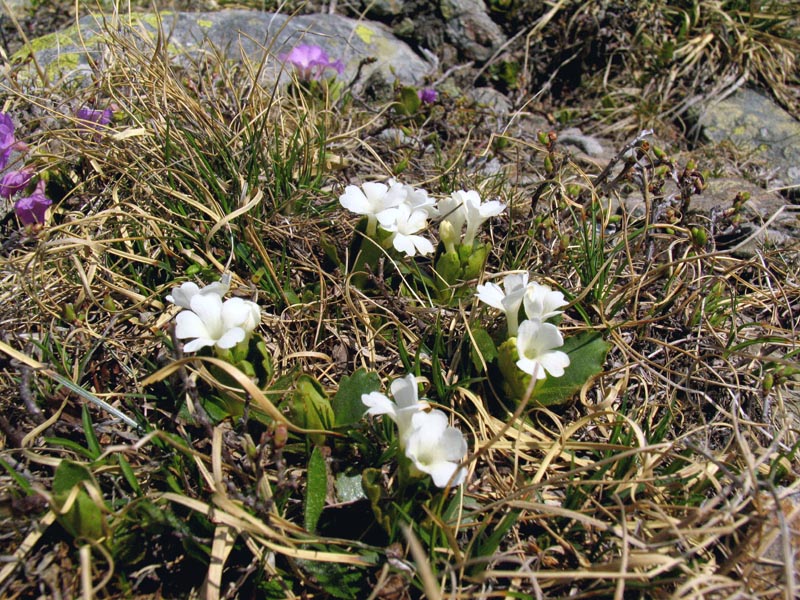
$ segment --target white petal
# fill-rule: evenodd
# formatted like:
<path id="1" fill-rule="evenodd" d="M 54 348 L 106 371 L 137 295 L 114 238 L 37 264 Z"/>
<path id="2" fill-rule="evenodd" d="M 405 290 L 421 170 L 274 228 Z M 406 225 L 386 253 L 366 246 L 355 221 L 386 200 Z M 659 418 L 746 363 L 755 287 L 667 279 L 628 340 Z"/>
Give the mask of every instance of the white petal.
<path id="1" fill-rule="evenodd" d="M 410 211 L 408 205 L 401 205 L 399 208 L 402 212 L 404 218 L 402 221 L 398 221 L 398 231 L 407 234 L 415 234 L 425 229 L 427 225 L 427 213 L 423 210 L 418 210 Z"/>
<path id="2" fill-rule="evenodd" d="M 175 318 L 176 325 L 175 334 L 176 338 L 180 339 L 206 337 L 210 336 L 205 324 L 199 316 L 190 310 L 183 310 Z"/>
<path id="3" fill-rule="evenodd" d="M 221 280 L 215 281 L 199 290 L 199 293 L 204 294 L 216 294 L 221 297 L 228 293 L 230 287 L 230 283 L 225 283 Z M 230 278 L 228 275 L 227 279 L 229 282 Z"/>
<path id="4" fill-rule="evenodd" d="M 524 372 L 532 376 L 536 376 L 537 380 L 544 379 L 546 378 L 546 374 L 538 359 L 531 359 L 522 357 L 516 363 L 517 367 Z"/>
<path id="5" fill-rule="evenodd" d="M 442 488 L 446 487 L 456 471 L 460 467 L 455 463 L 446 461 L 442 461 L 427 465 L 420 465 L 415 463 L 418 469 L 431 475 L 433 481 L 436 486 Z M 462 469 L 458 476 L 453 481 L 453 486 L 460 485 L 464 478 L 465 474 Z"/>
<path id="6" fill-rule="evenodd" d="M 396 414 L 396 408 L 395 403 L 382 393 L 376 391 L 369 394 L 362 394 L 361 399 L 362 403 L 368 408 L 367 413 L 374 416 L 384 414 L 388 414 L 392 416 Z"/>
<path id="7" fill-rule="evenodd" d="M 219 348 L 226 349 L 232 348 L 245 339 L 246 335 L 245 331 L 239 327 L 234 327 L 229 329 L 217 340 L 216 344 Z"/>
<path id="8" fill-rule="evenodd" d="M 437 443 L 440 439 L 448 426 L 448 419 L 446 414 L 440 410 L 436 409 L 427 412 L 419 412 L 413 416 L 412 420 L 413 434 L 418 440 L 418 447 L 422 453 L 438 447 Z"/>
<path id="9" fill-rule="evenodd" d="M 193 340 L 190 342 L 184 345 L 184 352 L 194 352 L 204 347 L 208 346 L 212 346 L 215 344 L 215 340 L 208 338 L 202 337 Z"/>
<path id="10" fill-rule="evenodd" d="M 371 206 L 365 194 L 357 186 L 351 185 L 345 188 L 345 192 L 339 198 L 340 204 L 345 208 L 357 214 L 371 214 Z"/>
<path id="11" fill-rule="evenodd" d="M 517 347 L 520 358 L 537 358 L 546 352 L 552 349 L 563 345 L 563 339 L 557 327 L 549 323 L 542 322 L 537 319 L 532 320 L 525 320 L 519 326 L 517 337 Z"/>
<path id="12" fill-rule="evenodd" d="M 541 349 L 548 350 L 562 346 L 563 346 L 564 342 L 562 335 L 556 326 L 550 323 L 540 323 L 540 328 L 538 336 Z"/>
<path id="13" fill-rule="evenodd" d="M 190 308 L 190 302 L 192 297 L 200 291 L 199 287 L 193 282 L 184 282 L 181 286 L 173 288 L 171 294 L 166 297 L 166 299 L 174 304 L 183 308 Z"/>
<path id="14" fill-rule="evenodd" d="M 565 353 L 561 351 L 551 351 L 543 355 L 538 359 L 544 370 L 551 376 L 556 377 L 560 377 L 564 375 L 565 369 L 569 366 L 570 362 L 569 356 Z"/>
<path id="15" fill-rule="evenodd" d="M 480 207 L 480 212 L 481 216 L 485 219 L 501 214 L 505 209 L 506 205 L 498 201 L 494 200 L 482 204 Z"/>
<path id="16" fill-rule="evenodd" d="M 382 205 L 386 199 L 389 188 L 386 184 L 375 182 L 367 182 L 362 185 L 363 191 L 373 208 Z"/>
<path id="17" fill-rule="evenodd" d="M 530 273 L 525 272 L 521 273 L 512 273 L 504 277 L 503 282 L 503 288 L 507 294 L 517 292 L 524 293 L 528 284 L 529 274 Z"/>
<path id="18" fill-rule="evenodd" d="M 228 299 L 222 304 L 221 311 L 223 327 L 226 330 L 240 326 L 249 320 L 252 314 L 250 308 L 243 299 L 238 297 Z"/>
<path id="19" fill-rule="evenodd" d="M 395 207 L 382 210 L 377 213 L 376 217 L 382 228 L 383 228 L 387 231 L 398 231 L 398 219 L 400 216 L 400 211 L 398 207 Z"/>
<path id="20" fill-rule="evenodd" d="M 410 236 L 398 233 L 396 233 L 392 240 L 393 247 L 399 252 L 402 252 L 411 257 L 416 254 L 416 248 Z"/>
<path id="21" fill-rule="evenodd" d="M 398 378 L 392 381 L 390 385 L 390 389 L 397 406 L 401 408 L 414 407 L 419 404 L 418 397 L 418 387 L 416 378 L 413 373 L 410 373 L 402 378 Z"/>
<path id="22" fill-rule="evenodd" d="M 431 242 L 426 238 L 422 236 L 412 235 L 414 236 L 409 236 L 419 253 L 423 256 L 434 252 L 434 248 Z"/>
<path id="23" fill-rule="evenodd" d="M 206 295 L 198 294 L 191 298 L 191 310 L 198 315 L 205 325 L 211 338 L 218 338 L 223 333 L 222 308 L 222 301 L 221 297 L 215 294 L 210 294 Z"/>
<path id="24" fill-rule="evenodd" d="M 478 285 L 476 289 L 477 291 L 476 295 L 479 300 L 492 307 L 504 311 L 503 300 L 505 296 L 504 291 L 496 284 L 491 282 L 485 283 L 487 284 Z"/>
<path id="25" fill-rule="evenodd" d="M 442 455 L 446 460 L 453 461 L 461 461 L 467 452 L 467 444 L 461 431 L 453 426 L 448 426 L 443 433 L 441 439 L 442 451 Z"/>

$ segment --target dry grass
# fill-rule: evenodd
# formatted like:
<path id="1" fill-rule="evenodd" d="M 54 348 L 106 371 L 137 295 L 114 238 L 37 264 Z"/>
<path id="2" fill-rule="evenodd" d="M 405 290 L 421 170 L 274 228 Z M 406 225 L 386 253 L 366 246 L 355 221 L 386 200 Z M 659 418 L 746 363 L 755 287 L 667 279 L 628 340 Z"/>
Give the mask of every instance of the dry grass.
<path id="1" fill-rule="evenodd" d="M 686 212 L 698 173 L 640 141 L 631 145 L 640 160 L 604 173 L 576 162 L 556 145 L 512 137 L 498 150 L 488 123 L 463 99 L 443 98 L 433 118 L 399 117 L 390 106 L 368 107 L 349 97 L 305 96 L 292 87 L 261 87 L 250 72 L 208 58 L 199 68 L 170 66 L 122 38 L 114 38 L 110 67 L 82 90 L 7 90 L 7 112 L 17 117 L 57 201 L 52 223 L 32 236 L 18 236 L 12 217 L 5 221 L 0 273 L 2 439 L 0 481 L 6 561 L 0 572 L 0 592 L 7 597 L 298 597 L 409 598 L 576 597 L 651 598 L 794 597 L 797 593 L 797 339 L 800 299 L 796 251 L 763 248 L 747 259 L 696 235 L 703 217 Z M 510 404 L 499 395 L 493 371 L 470 360 L 475 328 L 497 329 L 468 293 L 450 304 L 432 300 L 417 269 L 386 259 L 384 273 L 367 273 L 363 286 L 346 269 L 354 225 L 335 202 L 344 185 L 399 174 L 437 194 L 474 186 L 509 203 L 508 215 L 485 233 L 494 245 L 486 273 L 525 269 L 563 289 L 571 302 L 561 326 L 568 336 L 595 330 L 612 345 L 601 375 L 587 382 L 572 404 L 552 408 Z M 386 532 L 368 500 L 342 503 L 330 492 L 318 532 L 304 531 L 304 500 L 311 486 L 307 465 L 319 437 L 306 434 L 289 408 L 300 374 L 311 376 L 331 395 L 360 367 L 378 374 L 383 384 L 415 368 L 428 382 L 428 397 L 451 412 L 469 439 L 468 483 L 458 492 L 433 492 L 424 485 L 405 498 L 384 455 L 385 430 L 365 423 L 327 434 L 322 445 L 330 477 L 383 466 L 381 509 L 399 520 Z M 259 331 L 268 359 L 250 379 L 222 360 L 183 356 L 172 338 L 173 309 L 163 299 L 174 284 L 190 278 L 208 283 L 225 271 L 232 251 L 233 294 L 258 300 L 264 313 Z M 121 116 L 109 131 L 93 135 L 77 128 L 69 109 L 93 97 L 114 102 Z M 622 183 L 651 190 L 649 210 L 643 217 L 616 211 Z M 381 130 L 400 124 L 421 144 L 399 148 L 378 137 Z M 684 205 L 672 205 L 657 183 L 673 175 L 682 183 Z M 474 156 L 496 156 L 505 169 L 500 175 L 484 176 L 470 162 Z M 81 474 L 66 491 L 55 470 L 68 462 Z M 138 424 L 129 427 L 103 407 L 111 405 Z M 81 526 L 70 519 L 77 509 L 87 521 Z"/>

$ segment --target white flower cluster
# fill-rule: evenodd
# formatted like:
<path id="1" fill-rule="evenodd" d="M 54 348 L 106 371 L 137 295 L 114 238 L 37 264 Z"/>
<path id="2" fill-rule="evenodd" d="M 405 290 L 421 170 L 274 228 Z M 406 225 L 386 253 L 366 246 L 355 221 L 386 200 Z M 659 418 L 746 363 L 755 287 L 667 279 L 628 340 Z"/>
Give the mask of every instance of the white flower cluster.
<path id="1" fill-rule="evenodd" d="M 179 287 L 175 287 L 167 297 L 168 301 L 184 309 L 176 317 L 176 325 L 175 336 L 179 339 L 195 338 L 184 346 L 184 352 L 194 352 L 206 346 L 210 346 L 225 350 L 230 349 L 247 339 L 261 321 L 260 307 L 254 302 L 237 298 L 231 298 L 223 302 L 222 298 L 229 290 L 229 278 L 224 278 L 200 289 L 194 282 L 185 282 Z"/>
<path id="2" fill-rule="evenodd" d="M 434 245 L 419 233 L 427 228 L 429 219 L 442 215 L 442 225 L 447 222 L 446 228 L 460 236 L 461 229 L 466 226 L 463 243 L 471 245 L 478 229 L 485 220 L 501 213 L 506 206 L 498 201 L 482 202 L 478 192 L 458 190 L 437 204 L 427 191 L 389 179 L 388 184 L 368 182 L 360 186 L 349 185 L 339 199 L 342 206 L 354 213 L 368 217 L 367 235 L 374 236 L 377 225 L 390 234 L 391 243 L 396 250 L 410 256 L 431 254 L 434 250 Z"/>
<path id="3" fill-rule="evenodd" d="M 367 415 L 388 415 L 397 425 L 400 445 L 416 469 L 431 476 L 435 485 L 444 488 L 449 484 L 460 485 L 465 480 L 466 472 L 459 464 L 467 452 L 467 444 L 460 430 L 448 424 L 448 418 L 444 412 L 434 409 L 428 411 L 429 406 L 427 402 L 419 400 L 416 378 L 412 373 L 403 378 L 395 379 L 390 386 L 394 401 L 378 391 L 362 395 L 362 401 L 368 408 Z"/>
<path id="4" fill-rule="evenodd" d="M 529 273 L 507 275 L 504 279 L 502 287 L 491 282 L 477 286 L 477 298 L 492 307 L 504 312 L 507 319 L 509 337 L 516 337 L 516 344 L 519 357 L 516 364 L 519 369 L 539 379 L 544 379 L 547 375 L 560 378 L 570 363 L 569 355 L 556 349 L 564 344 L 563 338 L 557 327 L 546 320 L 564 312 L 558 309 L 568 304 L 561 292 L 553 290 L 548 286 L 529 281 Z M 518 324 L 520 305 L 524 306 L 527 319 Z"/>

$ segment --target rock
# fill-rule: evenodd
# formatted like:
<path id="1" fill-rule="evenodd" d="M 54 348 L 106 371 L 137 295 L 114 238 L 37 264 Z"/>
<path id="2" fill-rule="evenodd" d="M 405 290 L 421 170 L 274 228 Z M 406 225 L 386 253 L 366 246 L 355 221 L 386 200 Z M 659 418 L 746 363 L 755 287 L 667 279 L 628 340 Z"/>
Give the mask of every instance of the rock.
<path id="1" fill-rule="evenodd" d="M 595 158 L 606 157 L 610 160 L 609 153 L 599 139 L 595 137 L 583 134 L 580 129 L 574 127 L 558 132 L 558 142 L 563 145 L 571 146 L 587 156 Z"/>
<path id="2" fill-rule="evenodd" d="M 445 22 L 445 31 L 449 40 L 462 54 L 463 58 L 480 62 L 488 60 L 496 50 L 500 48 L 507 40 L 501 29 L 488 15 L 485 4 L 482 0 L 440 0 L 440 9 Z"/>
<path id="3" fill-rule="evenodd" d="M 717 233 L 717 249 L 738 245 L 734 252 L 736 256 L 747 257 L 753 256 L 758 248 L 766 244 L 778 247 L 786 246 L 797 241 L 800 230 L 799 214 L 785 198 L 776 192 L 771 192 L 740 178 L 725 177 L 709 180 L 707 189 L 700 195 L 692 197 L 690 204 L 690 212 L 704 216 L 710 216 L 721 210 L 732 207 L 734 198 L 740 193 L 746 193 L 751 196 L 743 205 L 742 215 L 745 220 L 731 231 L 722 230 Z"/>
<path id="4" fill-rule="evenodd" d="M 404 11 L 404 4 L 403 0 L 362 0 L 361 7 L 365 14 L 371 18 L 375 18 L 379 19 L 401 15 Z"/>
<path id="5" fill-rule="evenodd" d="M 699 122 L 706 138 L 717 143 L 728 140 L 746 152 L 754 152 L 773 172 L 768 183 L 772 187 L 795 186 L 795 194 L 800 193 L 800 160 L 800 122 L 770 99 L 751 89 L 742 89 L 722 101 L 707 106 Z"/>
<path id="6" fill-rule="evenodd" d="M 405 84 L 420 85 L 431 68 L 430 64 L 414 53 L 408 45 L 396 38 L 381 24 L 367 21 L 358 21 L 337 15 L 319 14 L 290 17 L 280 14 L 243 10 L 223 10 L 218 12 L 188 13 L 133 14 L 129 23 L 114 26 L 110 17 L 88 16 L 66 30 L 36 39 L 31 44 L 37 61 L 45 70 L 50 81 L 62 78 L 70 80 L 92 74 L 89 59 L 102 68 L 105 45 L 111 35 L 123 36 L 140 45 L 154 46 L 159 29 L 167 38 L 167 48 L 172 56 L 191 60 L 214 49 L 232 61 L 241 61 L 243 56 L 252 64 L 258 66 L 267 51 L 272 58 L 286 53 L 300 43 L 320 45 L 333 59 L 341 59 L 345 66 L 343 78 L 347 82 L 355 76 L 362 59 L 375 59 L 374 63 L 364 66 L 361 73 L 362 82 L 377 72 L 389 82 L 397 80 Z M 271 82 L 281 75 L 281 62 L 275 58 L 266 61 L 261 83 Z M 21 80 L 36 81 L 34 66 L 21 67 L 17 76 Z M 18 64 L 26 61 L 30 49 L 23 49 L 15 54 L 12 61 Z"/>
<path id="7" fill-rule="evenodd" d="M 732 177 L 709 179 L 706 189 L 700 194 L 692 196 L 689 205 L 688 223 L 701 225 L 707 228 L 713 227 L 717 251 L 735 247 L 733 254 L 742 257 L 752 257 L 759 247 L 767 244 L 778 247 L 791 245 L 798 240 L 800 229 L 800 216 L 793 206 L 782 196 L 776 192 L 771 192 L 743 179 Z M 637 190 L 622 198 L 626 211 L 638 219 L 644 217 L 645 205 L 640 192 Z M 744 203 L 741 213 L 742 220 L 734 226 L 723 215 L 724 211 L 733 207 L 734 200 L 739 193 L 749 193 L 750 199 Z M 679 189 L 673 180 L 667 180 L 664 190 L 665 199 L 673 198 L 672 205 L 678 205 Z"/>

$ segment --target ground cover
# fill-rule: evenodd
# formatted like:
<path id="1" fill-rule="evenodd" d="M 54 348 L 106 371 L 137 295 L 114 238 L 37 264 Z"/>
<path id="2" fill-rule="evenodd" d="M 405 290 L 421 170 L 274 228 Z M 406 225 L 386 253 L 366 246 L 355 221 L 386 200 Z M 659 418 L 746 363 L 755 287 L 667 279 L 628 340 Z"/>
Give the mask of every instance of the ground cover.
<path id="1" fill-rule="evenodd" d="M 369 100 L 338 80 L 336 57 L 321 57 L 287 83 L 265 86 L 253 70 L 208 56 L 190 65 L 172 62 L 164 46 L 135 45 L 109 30 L 108 65 L 83 85 L 34 89 L 5 80 L 3 145 L 11 168 L 30 170 L 28 188 L 10 195 L 2 225 L 0 379 L 0 490 L 4 553 L 0 589 L 6 597 L 488 598 L 493 597 L 794 597 L 797 542 L 797 338 L 799 295 L 796 244 L 739 253 L 747 240 L 725 238 L 743 218 L 747 195 L 734 193 L 718 211 L 694 212 L 693 203 L 725 168 L 758 180 L 759 172 L 732 148 L 714 155 L 679 138 L 691 118 L 674 99 L 724 88 L 743 63 L 735 48 L 757 61 L 762 79 L 786 63 L 778 40 L 761 56 L 736 36 L 700 41 L 675 34 L 677 58 L 660 54 L 668 40 L 669 12 L 653 14 L 654 38 L 666 77 L 634 92 L 657 67 L 646 51 L 606 62 L 606 72 L 634 78 L 603 93 L 559 75 L 551 99 L 542 99 L 542 60 L 517 79 L 512 55 L 483 74 L 519 100 L 512 120 L 537 126 L 503 129 L 488 107 L 452 90 L 465 75 L 435 89 L 398 86 Z M 687 26 L 745 23 L 763 50 L 762 22 L 785 23 L 777 12 L 736 19 L 745 8 L 717 2 L 718 12 L 686 13 Z M 613 137 L 616 148 L 603 162 L 577 154 L 555 133 L 564 121 Z M 507 18 L 553 34 L 559 24 L 524 4 L 509 3 Z M 586 61 L 565 60 L 579 49 L 564 42 L 549 72 L 587 76 Z M 695 66 L 705 49 L 720 60 L 720 78 L 700 82 Z M 565 32 L 590 32 L 587 11 L 568 13 L 564 2 Z M 773 89 L 787 107 L 794 103 L 792 69 Z M 519 46 L 520 56 L 542 57 L 559 42 L 545 35 L 545 46 Z M 636 191 L 643 209 L 628 211 L 622 199 Z"/>

